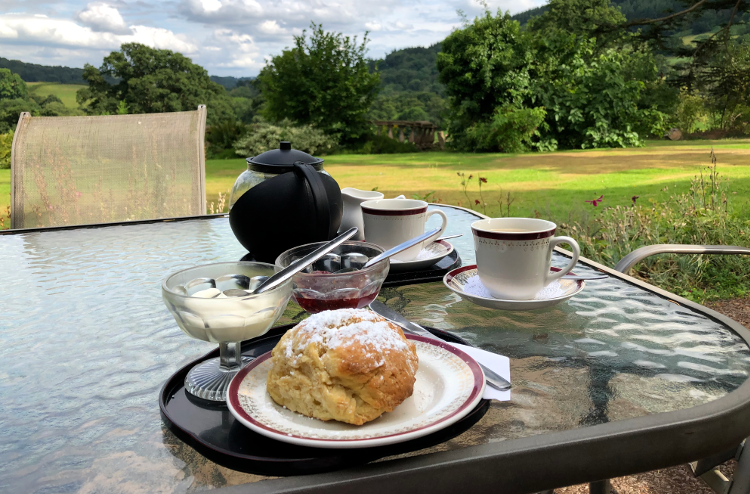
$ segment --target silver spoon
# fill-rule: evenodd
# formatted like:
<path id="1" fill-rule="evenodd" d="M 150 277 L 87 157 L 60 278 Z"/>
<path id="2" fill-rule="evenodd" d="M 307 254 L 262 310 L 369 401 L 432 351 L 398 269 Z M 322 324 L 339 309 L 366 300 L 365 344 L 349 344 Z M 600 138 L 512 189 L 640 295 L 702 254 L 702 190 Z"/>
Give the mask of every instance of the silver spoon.
<path id="1" fill-rule="evenodd" d="M 462 234 L 453 234 L 455 235 L 450 235 L 441 237 L 435 240 L 435 242 L 443 240 L 445 240 L 453 238 L 461 237 L 464 235 Z"/>
<path id="2" fill-rule="evenodd" d="M 605 279 L 609 277 L 606 275 L 565 275 L 560 279 L 571 280 L 582 280 L 580 281 Z"/>
<path id="3" fill-rule="evenodd" d="M 352 228 L 292 264 L 270 277 L 262 276 L 258 276 L 251 278 L 246 295 L 259 294 L 276 287 L 287 281 L 291 277 L 328 253 L 356 234 L 358 230 L 357 226 Z M 227 290 L 235 293 L 235 290 Z M 233 296 L 228 294 L 226 296 Z"/>
<path id="4" fill-rule="evenodd" d="M 406 241 L 396 246 L 369 260 L 363 267 L 363 269 L 371 266 L 379 262 L 403 251 L 426 240 L 440 232 L 440 228 L 437 228 L 424 234 Z"/>

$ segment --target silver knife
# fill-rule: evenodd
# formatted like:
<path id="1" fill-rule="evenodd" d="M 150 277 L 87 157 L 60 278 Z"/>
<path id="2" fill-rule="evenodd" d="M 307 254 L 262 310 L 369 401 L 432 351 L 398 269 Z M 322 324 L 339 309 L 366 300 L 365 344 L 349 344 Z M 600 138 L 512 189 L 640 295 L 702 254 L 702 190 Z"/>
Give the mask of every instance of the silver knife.
<path id="1" fill-rule="evenodd" d="M 410 321 L 400 314 L 391 309 L 381 302 L 375 300 L 368 305 L 374 312 L 399 325 L 407 332 L 418 335 L 445 343 L 449 343 L 437 337 L 419 325 Z M 487 384 L 496 389 L 503 391 L 507 390 L 511 388 L 511 383 L 495 372 L 478 362 L 484 373 Z"/>

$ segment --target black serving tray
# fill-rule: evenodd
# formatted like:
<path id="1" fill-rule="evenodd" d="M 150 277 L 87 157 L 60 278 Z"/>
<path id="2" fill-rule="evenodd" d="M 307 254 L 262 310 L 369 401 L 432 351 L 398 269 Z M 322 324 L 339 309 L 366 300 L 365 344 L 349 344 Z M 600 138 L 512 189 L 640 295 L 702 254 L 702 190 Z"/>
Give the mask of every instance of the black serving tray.
<path id="1" fill-rule="evenodd" d="M 159 401 L 161 416 L 166 426 L 179 438 L 209 459 L 225 467 L 254 474 L 280 476 L 320 473 L 366 463 L 385 456 L 401 454 L 437 445 L 453 438 L 471 428 L 489 410 L 489 400 L 483 400 L 466 416 L 453 425 L 432 434 L 403 443 L 372 448 L 338 450 L 303 447 L 276 441 L 251 431 L 238 422 L 224 404 L 202 400 L 187 393 L 184 388 L 184 379 L 188 371 L 199 362 L 219 356 L 217 349 L 185 366 L 170 377 L 161 390 Z M 273 329 L 262 337 L 242 342 L 243 355 L 259 356 L 271 350 L 282 335 L 294 325 L 285 325 Z M 433 333 L 446 341 L 467 344 L 461 338 L 439 330 L 428 328 Z"/>
<path id="2" fill-rule="evenodd" d="M 382 286 L 387 287 L 436 281 L 441 281 L 448 272 L 461 266 L 462 262 L 457 250 L 455 249 L 450 254 L 428 268 L 417 271 L 407 271 L 395 273 L 390 272 Z"/>
<path id="3" fill-rule="evenodd" d="M 462 262 L 457 250 L 455 249 L 450 254 L 428 268 L 417 271 L 407 271 L 395 273 L 390 272 L 382 286 L 387 287 L 397 286 L 416 283 L 420 283 L 436 281 L 441 281 L 448 272 L 461 266 Z M 253 254 L 248 253 L 239 260 L 241 261 L 255 261 Z"/>

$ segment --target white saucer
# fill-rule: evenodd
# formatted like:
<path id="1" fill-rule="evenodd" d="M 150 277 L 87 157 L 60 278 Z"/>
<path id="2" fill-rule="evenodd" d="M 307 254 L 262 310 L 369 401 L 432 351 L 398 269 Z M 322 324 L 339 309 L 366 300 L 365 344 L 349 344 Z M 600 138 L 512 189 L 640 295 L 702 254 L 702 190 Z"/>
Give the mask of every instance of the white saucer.
<path id="1" fill-rule="evenodd" d="M 421 259 L 409 261 L 401 261 L 391 258 L 390 263 L 390 272 L 395 272 L 418 271 L 428 268 L 453 252 L 454 248 L 449 241 L 441 240 L 432 243 L 423 248 L 420 254 Z"/>
<path id="2" fill-rule="evenodd" d="M 266 377 L 272 365 L 271 352 L 262 355 L 238 372 L 231 383 L 227 395 L 227 404 L 231 412 L 243 425 L 260 434 L 282 442 L 320 448 L 365 448 L 397 443 L 424 436 L 449 426 L 467 415 L 482 400 L 485 384 L 483 372 L 474 359 L 462 350 L 451 345 L 419 336 L 407 335 L 416 345 L 419 361 L 413 395 L 398 406 L 395 410 L 361 426 L 352 425 L 335 421 L 323 421 L 301 415 L 275 403 L 266 390 Z"/>
<path id="3" fill-rule="evenodd" d="M 494 309 L 519 311 L 546 308 L 567 300 L 579 293 L 585 286 L 585 282 L 581 280 L 556 280 L 551 283 L 532 300 L 505 300 L 493 298 L 489 293 L 485 295 L 471 294 L 464 291 L 466 286 L 471 280 L 472 284 L 480 283 L 476 265 L 470 265 L 449 271 L 443 279 L 445 285 L 452 291 L 478 305 Z M 559 267 L 551 267 L 551 271 L 560 271 Z M 555 296 L 549 296 L 552 292 Z"/>

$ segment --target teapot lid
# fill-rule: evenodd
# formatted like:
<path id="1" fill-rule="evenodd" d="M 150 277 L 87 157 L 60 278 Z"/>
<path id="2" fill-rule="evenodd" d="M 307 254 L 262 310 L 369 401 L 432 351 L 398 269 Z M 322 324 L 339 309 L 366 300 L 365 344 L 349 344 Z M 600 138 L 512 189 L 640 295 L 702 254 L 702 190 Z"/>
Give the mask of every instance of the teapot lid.
<path id="1" fill-rule="evenodd" d="M 295 163 L 301 162 L 302 164 L 319 165 L 325 160 L 310 155 L 302 151 L 292 149 L 290 141 L 281 141 L 278 149 L 273 149 L 265 152 L 254 157 L 246 158 L 247 163 L 255 165 L 254 168 L 261 172 L 279 174 L 293 171 Z"/>

